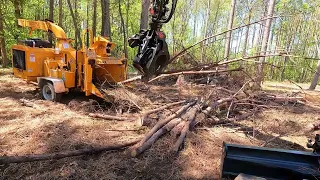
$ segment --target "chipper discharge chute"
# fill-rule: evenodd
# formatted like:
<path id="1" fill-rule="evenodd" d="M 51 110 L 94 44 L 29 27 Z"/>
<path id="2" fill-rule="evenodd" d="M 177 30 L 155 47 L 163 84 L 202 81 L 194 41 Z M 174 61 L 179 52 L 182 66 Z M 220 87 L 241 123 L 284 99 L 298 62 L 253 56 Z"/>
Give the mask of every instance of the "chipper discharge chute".
<path id="1" fill-rule="evenodd" d="M 117 83 L 126 79 L 127 61 L 125 58 L 119 59 L 111 56 L 111 51 L 115 44 L 111 42 L 105 37 L 101 37 L 93 38 L 91 30 L 85 30 L 83 42 L 86 38 L 86 43 L 82 42 L 82 49 L 78 51 L 71 46 L 72 40 L 66 37 L 64 30 L 57 25 L 49 21 L 31 21 L 23 19 L 19 19 L 17 23 L 21 26 L 30 28 L 30 37 L 34 30 L 42 30 L 48 32 L 52 32 L 56 39 L 54 47 L 49 41 L 38 38 L 29 38 L 26 40 L 19 40 L 17 45 L 12 46 L 13 62 L 13 72 L 15 76 L 30 81 L 37 82 L 40 88 L 41 97 L 47 100 L 57 101 L 61 99 L 62 95 L 69 92 L 72 89 L 78 89 L 84 92 L 86 96 L 93 95 L 103 98 L 105 97 L 100 90 L 102 86 L 107 88 L 112 86 Z"/>

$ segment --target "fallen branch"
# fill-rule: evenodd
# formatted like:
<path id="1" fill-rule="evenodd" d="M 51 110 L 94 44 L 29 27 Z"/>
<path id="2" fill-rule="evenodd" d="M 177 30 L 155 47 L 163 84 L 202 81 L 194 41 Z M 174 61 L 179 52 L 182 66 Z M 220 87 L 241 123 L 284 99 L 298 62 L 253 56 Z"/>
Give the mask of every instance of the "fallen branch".
<path id="1" fill-rule="evenodd" d="M 267 95 L 261 95 L 263 96 L 258 96 L 258 98 L 265 100 L 271 100 L 278 103 L 286 103 L 290 102 L 295 103 L 299 101 L 305 101 L 305 98 L 303 97 L 283 97 L 279 96 Z"/>
<path id="2" fill-rule="evenodd" d="M 216 34 L 205 38 L 198 42 L 197 42 L 194 44 L 186 48 L 185 48 L 173 57 L 170 59 L 168 64 L 170 64 L 172 62 L 181 55 L 185 52 L 197 45 L 200 44 L 205 41 L 220 35 L 222 35 L 228 32 L 238 29 L 249 26 L 253 24 L 254 24 L 264 21 L 268 19 L 270 19 L 279 18 L 275 16 L 273 17 L 269 17 L 261 19 L 261 20 L 250 23 L 240 26 L 230 29 L 227 30 Z"/>
<path id="3" fill-rule="evenodd" d="M 138 120 L 140 120 L 140 125 L 143 126 L 144 124 L 145 119 L 150 115 L 157 112 L 162 111 L 170 107 L 186 103 L 188 101 L 183 100 L 185 101 L 174 102 L 174 103 L 167 104 L 158 108 L 148 111 L 143 113 L 142 117 Z"/>
<path id="4" fill-rule="evenodd" d="M 173 119 L 179 116 L 188 109 L 196 103 L 196 101 L 189 103 L 181 108 L 176 112 L 170 116 L 165 119 L 159 121 L 145 136 L 139 143 L 138 146 L 143 144 L 144 143 L 155 133 L 162 127 Z"/>
<path id="5" fill-rule="evenodd" d="M 90 113 L 89 115 L 90 117 L 103 119 L 110 120 L 125 121 L 134 121 L 134 119 L 132 119 L 125 117 L 121 117 L 108 115 L 102 114 Z"/>
<path id="6" fill-rule="evenodd" d="M 161 128 L 155 133 L 154 133 L 150 139 L 143 144 L 136 148 L 131 151 L 131 155 L 132 157 L 136 157 L 137 156 L 143 152 L 147 149 L 151 147 L 159 137 L 168 132 L 178 124 L 182 121 L 181 120 L 180 118 L 177 118 L 170 121 L 170 122 Z"/>
<path id="7" fill-rule="evenodd" d="M 136 144 L 139 140 L 133 140 L 135 141 L 124 143 L 124 144 L 102 147 L 87 149 L 78 150 L 61 152 L 49 154 L 34 155 L 18 156 L 4 156 L 0 157 L 0 164 L 20 163 L 31 162 L 39 161 L 52 160 L 56 160 L 68 157 L 72 157 L 77 156 L 88 154 L 94 154 L 106 151 L 109 151 L 120 150 L 132 145 Z"/>
<path id="8" fill-rule="evenodd" d="M 142 76 L 136 76 L 138 77 L 134 77 L 121 82 L 116 83 L 119 85 L 122 85 L 133 82 L 139 80 L 141 80 Z"/>
<path id="9" fill-rule="evenodd" d="M 184 71 L 175 73 L 167 74 L 162 74 L 150 80 L 148 83 L 150 83 L 157 80 L 161 78 L 173 76 L 183 75 L 198 74 L 205 74 L 220 73 L 236 71 L 240 71 L 243 69 L 241 68 L 235 68 L 237 69 L 223 70 L 216 70 L 200 71 Z"/>
<path id="10" fill-rule="evenodd" d="M 224 59 L 218 61 L 218 64 L 217 62 L 215 63 L 206 64 L 199 66 L 187 69 L 176 70 L 172 71 L 163 72 L 162 74 L 170 74 L 179 72 L 184 71 L 199 71 L 208 70 L 213 68 L 218 67 L 229 64 L 236 62 L 243 61 L 256 62 L 258 61 L 248 61 L 251 59 L 256 59 L 262 57 L 268 57 L 280 56 L 282 57 L 286 55 L 282 54 L 269 54 L 267 55 L 260 55 L 244 57 L 234 59 L 226 61 L 224 61 Z"/>

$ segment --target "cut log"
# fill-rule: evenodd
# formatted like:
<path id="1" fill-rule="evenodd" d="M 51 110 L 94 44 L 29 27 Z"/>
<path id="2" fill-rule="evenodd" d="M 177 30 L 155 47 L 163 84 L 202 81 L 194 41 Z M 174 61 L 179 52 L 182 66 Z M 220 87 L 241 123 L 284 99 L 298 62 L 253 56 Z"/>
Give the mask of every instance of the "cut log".
<path id="1" fill-rule="evenodd" d="M 219 107 L 219 105 L 223 104 L 223 103 L 232 101 L 234 99 L 233 97 L 229 97 L 227 98 L 223 98 L 218 100 L 213 103 L 212 104 L 212 105 L 208 107 L 204 110 L 202 112 L 207 115 L 209 115 L 212 110 L 218 107 Z"/>
<path id="2" fill-rule="evenodd" d="M 20 156 L 4 156 L 0 157 L 0 164 L 20 163 L 31 162 L 39 161 L 52 160 L 56 160 L 68 157 L 78 156 L 88 154 L 93 154 L 102 152 L 106 151 L 121 150 L 129 146 L 136 144 L 139 140 L 136 140 L 122 144 L 95 148 L 70 151 L 61 152 L 49 154 L 32 155 Z"/>
<path id="3" fill-rule="evenodd" d="M 191 102 L 181 108 L 176 112 L 165 119 L 159 121 L 145 136 L 139 143 L 138 145 L 140 146 L 141 145 L 144 143 L 155 133 L 162 127 L 173 119 L 180 116 L 180 115 L 196 103 L 196 101 L 192 102 Z"/>
<path id="4" fill-rule="evenodd" d="M 173 147 L 173 151 L 174 153 L 178 153 L 179 150 L 181 146 L 184 141 L 186 136 L 189 131 L 190 125 L 195 119 L 198 111 L 198 108 L 197 107 L 193 107 L 188 113 L 189 115 L 188 120 L 185 125 L 181 132 L 181 133 L 178 139 Z"/>
<path id="5" fill-rule="evenodd" d="M 188 101 L 183 100 L 185 101 L 174 102 L 174 103 L 167 104 L 158 108 L 142 113 L 144 114 L 137 120 L 141 121 L 139 123 L 139 125 L 143 126 L 144 124 L 145 119 L 151 114 L 156 113 L 160 111 L 162 111 L 170 107 L 186 103 Z"/>
<path id="6" fill-rule="evenodd" d="M 125 121 L 133 121 L 136 119 L 132 119 L 125 117 L 121 117 L 108 115 L 102 114 L 90 113 L 89 115 L 90 117 L 103 119 L 110 120 Z"/>
<path id="7" fill-rule="evenodd" d="M 181 122 L 177 125 L 170 131 L 170 135 L 174 137 L 175 138 L 179 136 L 186 123 L 186 121 L 183 121 Z"/>
<path id="8" fill-rule="evenodd" d="M 131 151 L 131 156 L 134 157 L 138 156 L 140 154 L 151 147 L 159 137 L 168 132 L 178 124 L 182 121 L 181 120 L 180 118 L 175 118 L 177 119 L 174 119 L 169 122 L 164 126 L 157 131 L 157 132 L 152 135 L 150 139 L 143 144 L 136 148 Z"/>
<path id="9" fill-rule="evenodd" d="M 182 119 L 180 118 L 176 118 L 171 121 L 166 125 L 163 127 L 169 132 L 170 131 L 175 127 L 182 122 Z"/>

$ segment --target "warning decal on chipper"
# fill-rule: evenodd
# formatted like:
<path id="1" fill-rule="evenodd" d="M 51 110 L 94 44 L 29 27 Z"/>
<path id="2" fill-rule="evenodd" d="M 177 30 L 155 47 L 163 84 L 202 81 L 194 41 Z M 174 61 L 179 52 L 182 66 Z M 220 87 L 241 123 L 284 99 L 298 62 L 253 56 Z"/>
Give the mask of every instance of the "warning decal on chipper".
<path id="1" fill-rule="evenodd" d="M 30 62 L 35 62 L 35 57 L 34 53 L 31 53 L 30 56 Z"/>

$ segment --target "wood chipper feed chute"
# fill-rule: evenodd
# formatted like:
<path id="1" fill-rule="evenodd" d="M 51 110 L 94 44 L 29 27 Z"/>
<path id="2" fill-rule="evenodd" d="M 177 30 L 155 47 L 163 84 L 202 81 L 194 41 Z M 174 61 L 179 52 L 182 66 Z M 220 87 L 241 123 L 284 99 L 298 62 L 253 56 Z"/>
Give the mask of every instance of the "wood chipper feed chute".
<path id="1" fill-rule="evenodd" d="M 92 77 L 89 77 L 92 81 L 91 87 L 94 87 L 94 93 L 100 97 L 106 99 L 110 99 L 106 93 L 106 89 L 110 88 L 114 88 L 117 83 L 126 80 L 127 76 L 127 58 L 117 58 L 112 56 L 111 52 L 115 45 L 114 43 L 110 41 L 105 37 L 101 37 L 93 38 L 92 31 L 88 29 L 83 31 L 83 38 L 87 43 L 82 42 L 82 48 L 81 52 L 78 56 L 83 59 L 85 63 L 91 65 L 86 69 L 91 72 L 86 74 L 92 74 Z M 87 91 L 86 89 L 86 94 L 90 94 Z M 85 56 L 80 56 L 85 54 Z"/>

